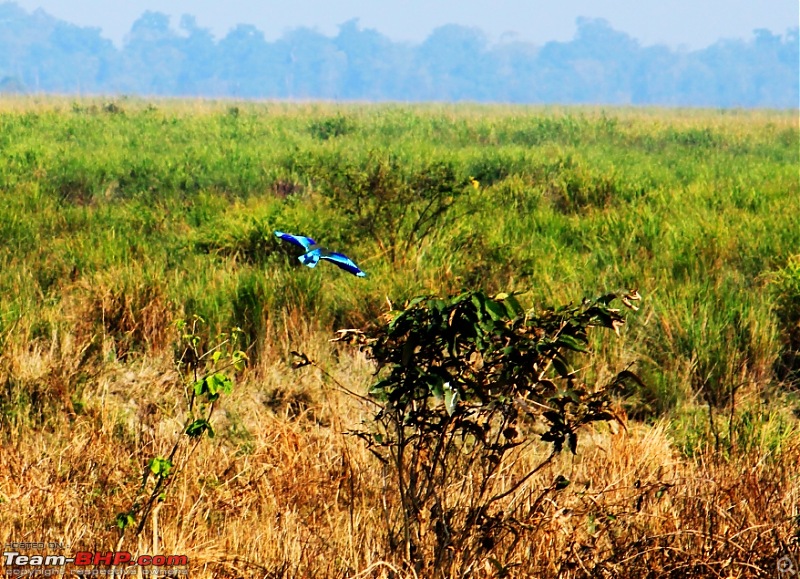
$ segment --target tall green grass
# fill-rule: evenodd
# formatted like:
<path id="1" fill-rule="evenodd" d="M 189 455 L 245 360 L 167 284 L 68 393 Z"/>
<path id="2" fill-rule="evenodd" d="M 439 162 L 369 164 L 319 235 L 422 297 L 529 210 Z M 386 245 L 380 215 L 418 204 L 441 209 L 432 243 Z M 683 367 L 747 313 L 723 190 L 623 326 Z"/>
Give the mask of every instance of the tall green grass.
<path id="1" fill-rule="evenodd" d="M 254 356 L 267 352 L 276 340 L 292 341 L 292 326 L 301 320 L 321 330 L 362 324 L 378 315 L 387 300 L 397 302 L 420 293 L 475 288 L 524 291 L 531 304 L 562 303 L 621 287 L 638 287 L 645 299 L 644 310 L 632 319 L 621 347 L 597 350 L 610 362 L 638 358 L 649 390 L 637 393 L 630 411 L 647 417 L 691 399 L 724 407 L 739 388 L 796 377 L 796 317 L 796 257 L 800 252 L 799 134 L 794 113 L 568 109 L 474 106 L 361 106 L 118 101 L 113 108 L 101 102 L 45 100 L 40 102 L 0 101 L 0 326 L 1 343 L 51 340 L 50 327 L 82 326 L 91 340 L 110 339 L 128 357 L 158 346 L 171 318 L 201 314 L 213 328 L 242 326 Z M 272 235 L 274 228 L 306 235 L 352 256 L 370 276 L 360 280 L 324 263 L 312 271 L 299 265 L 292 248 L 281 246 Z M 413 218 L 425 209 L 424 193 L 441 186 L 449 209 L 425 236 L 415 229 Z M 379 166 L 385 197 L 374 196 Z"/>

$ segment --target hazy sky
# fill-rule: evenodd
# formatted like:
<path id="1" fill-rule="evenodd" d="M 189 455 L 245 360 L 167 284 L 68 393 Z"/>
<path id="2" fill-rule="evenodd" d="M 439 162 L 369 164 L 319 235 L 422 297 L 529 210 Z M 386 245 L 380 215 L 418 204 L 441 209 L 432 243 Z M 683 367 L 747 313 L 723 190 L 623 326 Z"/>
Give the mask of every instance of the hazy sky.
<path id="1" fill-rule="evenodd" d="M 796 0 L 461 0 L 178 0 L 16 0 L 17 4 L 30 11 L 40 7 L 52 15 L 76 24 L 103 28 L 104 36 L 120 43 L 136 19 L 147 9 L 172 15 L 176 27 L 181 14 L 193 14 L 200 26 L 211 30 L 219 38 L 238 23 L 252 24 L 264 32 L 268 39 L 275 39 L 288 29 L 304 26 L 313 27 L 328 35 L 336 34 L 338 24 L 357 17 L 362 27 L 376 29 L 394 40 L 421 41 L 437 26 L 448 23 L 479 27 L 494 41 L 508 37 L 540 44 L 550 40 L 570 40 L 574 35 L 576 17 L 606 18 L 615 29 L 626 32 L 646 45 L 661 43 L 674 47 L 702 48 L 721 38 L 750 38 L 753 29 L 766 28 L 778 33 L 798 25 L 800 5 Z"/>

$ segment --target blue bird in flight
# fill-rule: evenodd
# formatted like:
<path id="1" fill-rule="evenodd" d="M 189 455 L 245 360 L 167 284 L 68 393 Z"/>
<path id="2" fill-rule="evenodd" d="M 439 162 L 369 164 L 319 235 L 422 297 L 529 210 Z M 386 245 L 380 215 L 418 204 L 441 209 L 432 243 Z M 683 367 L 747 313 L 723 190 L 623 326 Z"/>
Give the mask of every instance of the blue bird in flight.
<path id="1" fill-rule="evenodd" d="M 308 267 L 312 268 L 316 266 L 320 259 L 322 259 L 330 261 L 342 269 L 359 277 L 365 277 L 366 273 L 361 270 L 350 258 L 343 254 L 338 252 L 333 252 L 319 246 L 314 239 L 308 237 L 296 235 L 275 231 L 275 235 L 281 239 L 303 248 L 305 253 L 297 258 L 299 261 Z"/>

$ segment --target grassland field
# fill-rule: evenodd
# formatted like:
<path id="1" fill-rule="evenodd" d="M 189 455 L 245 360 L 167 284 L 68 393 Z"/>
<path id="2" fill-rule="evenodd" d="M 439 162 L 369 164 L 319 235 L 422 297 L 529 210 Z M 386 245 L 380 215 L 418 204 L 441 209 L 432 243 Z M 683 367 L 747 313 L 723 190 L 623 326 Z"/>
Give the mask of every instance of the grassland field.
<path id="1" fill-rule="evenodd" d="M 626 429 L 597 425 L 573 455 L 566 452 L 530 481 L 527 535 L 506 552 L 502 567 L 486 558 L 469 576 L 556 577 L 774 577 L 779 556 L 797 551 L 800 534 L 800 134 L 797 111 L 691 110 L 460 105 L 391 105 L 2 97 L 0 106 L 0 541 L 59 541 L 75 549 L 187 554 L 191 577 L 411 577 L 417 574 L 387 544 L 383 511 L 394 508 L 373 456 L 346 432 L 370 418 L 360 401 L 331 386 L 331 380 L 363 395 L 373 379 L 372 363 L 355 349 L 329 340 L 337 329 L 363 327 L 417 295 L 450 295 L 466 289 L 513 292 L 531 308 L 572 303 L 613 290 L 637 288 L 644 300 L 619 334 L 596 335 L 585 376 L 589 384 L 631 367 L 644 382 L 617 401 Z M 133 503 L 149 458 L 167 455 L 181 423 L 186 386 L 174 363 L 181 350 L 175 322 L 197 317 L 199 343 L 211 348 L 220 333 L 238 326 L 249 362 L 217 409 L 216 436 L 186 452 L 152 524 L 122 540 L 114 518 Z M 369 275 L 361 280 L 327 263 L 308 270 L 272 235 L 275 229 L 309 236 L 352 257 Z M 531 506 L 558 474 L 574 484 Z M 293 351 L 305 352 L 318 366 L 292 370 Z"/>

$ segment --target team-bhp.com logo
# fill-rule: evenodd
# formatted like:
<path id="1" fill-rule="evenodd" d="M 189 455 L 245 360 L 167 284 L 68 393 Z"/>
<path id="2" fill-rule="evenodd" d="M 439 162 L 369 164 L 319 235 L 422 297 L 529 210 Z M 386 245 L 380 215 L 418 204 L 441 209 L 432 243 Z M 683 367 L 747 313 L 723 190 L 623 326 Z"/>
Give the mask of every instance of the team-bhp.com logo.
<path id="1" fill-rule="evenodd" d="M 182 574 L 188 564 L 188 557 L 184 555 L 140 555 L 135 557 L 128 551 L 112 552 L 99 552 L 80 551 L 69 557 L 62 555 L 24 555 L 17 551 L 3 551 L 3 561 L 5 568 L 5 575 L 14 575 L 47 574 L 37 573 L 36 569 L 60 567 L 70 564 L 78 567 L 93 566 L 97 567 L 102 566 L 114 567 L 130 565 L 133 570 L 137 566 L 152 572 L 144 574 L 167 576 Z M 79 574 L 83 574 L 78 570 L 73 570 Z"/>

